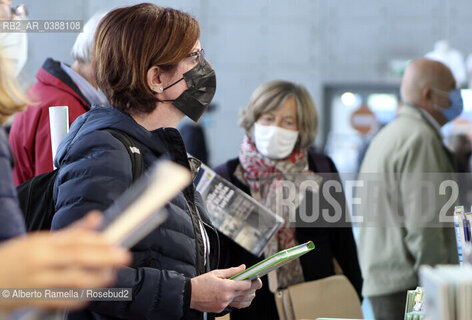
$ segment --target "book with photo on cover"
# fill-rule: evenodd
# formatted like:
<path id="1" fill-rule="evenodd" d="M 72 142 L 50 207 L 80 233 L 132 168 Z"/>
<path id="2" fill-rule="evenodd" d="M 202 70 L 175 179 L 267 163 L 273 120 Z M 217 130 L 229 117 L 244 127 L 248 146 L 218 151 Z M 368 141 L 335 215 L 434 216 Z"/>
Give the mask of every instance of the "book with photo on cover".
<path id="1" fill-rule="evenodd" d="M 454 223 L 456 239 L 458 255 L 459 262 L 462 266 L 462 264 L 470 264 L 471 262 L 472 236 L 471 232 L 472 218 L 472 212 L 465 212 L 464 206 L 456 206 L 454 212 Z"/>
<path id="2" fill-rule="evenodd" d="M 163 207 L 184 188 L 191 182 L 191 175 L 189 170 L 182 166 L 174 163 L 168 160 L 160 160 L 142 177 L 137 181 L 104 212 L 104 221 L 99 229 L 112 242 L 130 248 L 155 229 L 167 219 L 167 212 Z"/>
<path id="3" fill-rule="evenodd" d="M 275 270 L 307 253 L 315 248 L 314 242 L 310 241 L 303 244 L 298 245 L 288 249 L 282 250 L 269 257 L 237 274 L 229 278 L 235 280 L 253 280 L 261 277 L 265 275 L 274 270 Z"/>
<path id="4" fill-rule="evenodd" d="M 212 223 L 218 230 L 248 251 L 257 256 L 261 256 L 270 239 L 273 237 L 283 224 L 284 220 L 271 211 L 247 194 L 222 177 L 205 165 L 201 165 L 201 170 L 195 182 L 197 186 L 196 188 L 201 194 L 206 204 L 209 216 Z"/>

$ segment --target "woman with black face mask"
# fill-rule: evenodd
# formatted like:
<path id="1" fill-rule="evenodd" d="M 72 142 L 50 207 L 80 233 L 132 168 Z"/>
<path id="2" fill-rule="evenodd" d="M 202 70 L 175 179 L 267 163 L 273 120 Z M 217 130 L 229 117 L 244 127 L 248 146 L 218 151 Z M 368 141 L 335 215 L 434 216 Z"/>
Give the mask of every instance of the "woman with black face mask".
<path id="1" fill-rule="evenodd" d="M 100 22 L 95 35 L 95 62 L 97 83 L 111 104 L 107 107 L 94 107 L 76 120 L 58 150 L 54 163 L 59 170 L 55 188 L 56 213 L 53 222 L 53 228 L 61 228 L 73 222 L 91 209 L 104 210 L 131 185 L 134 177 L 130 153 L 138 153 L 147 169 L 163 155 L 192 170 L 197 171 L 193 161 L 189 161 L 180 135 L 175 127 L 185 115 L 195 121 L 199 119 L 212 99 L 216 88 L 215 72 L 204 57 L 199 38 L 199 26 L 197 21 L 189 15 L 174 9 L 158 7 L 150 3 L 111 10 Z M 250 304 L 261 281 L 235 281 L 225 279 L 243 270 L 244 266 L 216 270 L 219 246 L 218 237 L 208 218 L 200 196 L 191 184 L 165 207 L 169 213 L 167 221 L 133 248 L 134 260 L 132 267 L 119 272 L 116 287 L 133 288 L 133 301 L 97 302 L 84 311 L 69 315 L 71 319 L 211 319 L 213 313 L 222 312 L 226 307 L 243 308 Z M 115 136 L 117 130 L 135 141 L 139 147 L 129 151 Z"/>

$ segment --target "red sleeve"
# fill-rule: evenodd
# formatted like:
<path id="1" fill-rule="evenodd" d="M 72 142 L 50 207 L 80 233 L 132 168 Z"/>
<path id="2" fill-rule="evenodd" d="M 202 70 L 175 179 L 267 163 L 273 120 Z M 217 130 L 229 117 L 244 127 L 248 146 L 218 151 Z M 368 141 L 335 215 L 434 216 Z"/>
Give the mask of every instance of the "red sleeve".
<path id="1" fill-rule="evenodd" d="M 27 111 L 19 114 L 15 117 L 10 134 L 10 144 L 16 160 L 13 175 L 15 185 L 19 185 L 37 175 L 53 170 L 53 164 L 51 142 L 49 119 L 49 109 L 45 106 L 64 105 L 69 106 L 69 116 L 70 124 L 80 115 L 87 112 L 81 103 L 65 95 L 59 99 L 52 101 L 48 101 L 43 105 L 28 107 Z"/>
<path id="2" fill-rule="evenodd" d="M 69 128 L 75 120 L 81 115 L 87 111 L 83 106 L 82 104 L 76 101 L 73 101 L 75 102 L 69 104 Z"/>
<path id="3" fill-rule="evenodd" d="M 34 157 L 34 163 L 36 164 L 34 167 L 34 176 L 54 170 L 53 169 L 53 165 L 51 141 L 50 131 L 49 116 L 49 109 L 45 107 L 42 107 L 39 116 L 39 120 L 36 133 L 35 132 Z"/>
<path id="4" fill-rule="evenodd" d="M 34 176 L 34 165 L 33 161 L 34 153 L 34 138 L 37 127 L 37 113 L 29 109 L 33 107 L 28 107 L 27 111 L 17 114 L 14 119 L 9 136 L 9 141 L 13 157 L 14 157 L 15 163 L 13 170 L 13 180 L 15 185 L 18 185 L 26 181 Z"/>

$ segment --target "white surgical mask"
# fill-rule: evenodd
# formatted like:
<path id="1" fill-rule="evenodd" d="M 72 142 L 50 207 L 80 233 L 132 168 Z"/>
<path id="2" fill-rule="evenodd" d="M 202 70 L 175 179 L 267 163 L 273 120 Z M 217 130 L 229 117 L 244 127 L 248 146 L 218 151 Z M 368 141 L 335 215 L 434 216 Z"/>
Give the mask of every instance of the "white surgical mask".
<path id="1" fill-rule="evenodd" d="M 290 155 L 294 148 L 298 138 L 298 131 L 289 130 L 275 126 L 266 126 L 255 123 L 254 132 L 256 148 L 263 155 L 272 159 L 284 159 Z"/>
<path id="2" fill-rule="evenodd" d="M 3 53 L 3 57 L 5 65 L 9 68 L 8 72 L 15 77 L 20 73 L 26 63 L 28 50 L 27 40 L 27 36 L 26 32 L 22 32 L 18 33 L 0 33 L 0 45 L 2 49 Z"/>

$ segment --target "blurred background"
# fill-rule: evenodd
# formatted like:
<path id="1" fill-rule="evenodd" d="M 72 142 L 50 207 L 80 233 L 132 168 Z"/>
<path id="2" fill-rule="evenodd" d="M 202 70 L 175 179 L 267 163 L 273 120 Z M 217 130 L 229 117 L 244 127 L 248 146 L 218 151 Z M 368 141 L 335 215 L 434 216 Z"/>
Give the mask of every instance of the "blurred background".
<path id="1" fill-rule="evenodd" d="M 355 172 L 362 153 L 371 137 L 382 125 L 392 120 L 399 102 L 399 83 L 404 68 L 408 61 L 432 52 L 452 56 L 457 62 L 455 75 L 464 91 L 465 111 L 460 118 L 444 129 L 446 134 L 453 132 L 471 133 L 470 125 L 472 105 L 468 85 L 467 57 L 472 51 L 472 18 L 472 0 L 419 0 L 415 1 L 357 0 L 324 1 L 320 0 L 237 0 L 162 0 L 151 2 L 184 10 L 195 16 L 201 24 L 201 41 L 208 59 L 215 68 L 218 81 L 214 112 L 207 114 L 202 121 L 208 142 L 210 164 L 216 165 L 236 155 L 244 133 L 237 125 L 238 112 L 247 102 L 253 90 L 264 82 L 276 79 L 285 79 L 298 82 L 307 87 L 316 102 L 320 123 L 316 146 L 332 156 L 341 172 Z M 95 13 L 143 1 L 108 0 L 104 1 L 14 0 L 12 6 L 24 3 L 29 13 L 29 19 L 86 20 Z M 25 83 L 32 84 L 36 73 L 47 56 L 71 64 L 70 50 L 77 34 L 73 33 L 28 33 L 28 61 L 20 76 Z"/>

